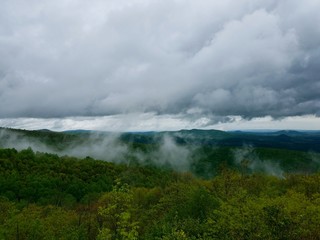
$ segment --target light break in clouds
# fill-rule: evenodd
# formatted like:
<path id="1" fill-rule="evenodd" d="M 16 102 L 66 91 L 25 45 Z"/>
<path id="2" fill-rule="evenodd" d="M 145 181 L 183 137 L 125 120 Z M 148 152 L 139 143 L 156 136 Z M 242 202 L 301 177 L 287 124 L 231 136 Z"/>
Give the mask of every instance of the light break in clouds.
<path id="1" fill-rule="evenodd" d="M 283 119 L 306 119 L 305 123 L 319 121 L 320 111 L 320 1 L 314 0 L 258 0 L 221 1 L 215 0 L 192 1 L 188 0 L 113 0 L 105 1 L 99 0 L 85 1 L 64 0 L 48 1 L 1 0 L 0 5 L 0 113 L 1 123 L 24 121 L 43 122 L 59 124 L 80 119 L 91 119 L 84 128 L 97 128 L 99 121 L 121 118 L 119 126 L 135 114 L 135 127 L 129 122 L 118 129 L 149 129 L 206 127 L 224 123 L 231 124 L 237 119 L 268 119 L 266 127 L 272 122 L 277 125 Z M 296 128 L 311 128 L 303 122 Z M 320 128 L 315 122 L 312 128 Z"/>

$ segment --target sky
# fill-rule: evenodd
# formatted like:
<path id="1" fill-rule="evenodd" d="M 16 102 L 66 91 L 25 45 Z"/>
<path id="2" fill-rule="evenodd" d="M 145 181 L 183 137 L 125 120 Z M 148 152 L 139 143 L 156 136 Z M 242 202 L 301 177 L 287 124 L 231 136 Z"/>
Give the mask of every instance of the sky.
<path id="1" fill-rule="evenodd" d="M 113 131 L 138 131 L 190 129 L 194 128 L 230 130 L 239 129 L 320 129 L 320 0 L 240 0 L 236 1 L 201 0 L 197 1 L 187 0 L 54 0 L 0 0 L 0 126 L 29 129 L 49 129 L 59 131 L 70 129 L 87 129 Z"/>

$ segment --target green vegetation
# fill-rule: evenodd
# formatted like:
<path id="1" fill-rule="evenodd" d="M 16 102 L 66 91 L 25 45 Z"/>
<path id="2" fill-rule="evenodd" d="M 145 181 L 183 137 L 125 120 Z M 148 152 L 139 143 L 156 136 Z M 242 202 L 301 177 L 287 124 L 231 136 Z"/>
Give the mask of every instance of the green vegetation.
<path id="1" fill-rule="evenodd" d="M 60 156 L 68 155 L 80 158 L 90 157 L 111 162 L 121 163 L 132 166 L 141 166 L 158 167 L 180 171 L 189 171 L 197 177 L 211 178 L 217 174 L 221 165 L 234 170 L 249 174 L 260 173 L 282 177 L 286 173 L 296 173 L 309 174 L 319 172 L 320 168 L 320 132 L 299 132 L 285 131 L 266 133 L 252 133 L 234 132 L 230 133 L 213 130 L 185 130 L 174 132 L 164 132 L 130 133 L 114 134 L 106 132 L 75 131 L 61 132 L 53 132 L 48 130 L 32 131 L 0 128 L 0 148 L 14 148 L 21 150 L 30 147 L 35 151 L 54 153 Z M 305 150 L 298 150 L 302 146 Z"/>
<path id="2" fill-rule="evenodd" d="M 0 239 L 159 239 L 320 239 L 320 163 L 319 132 L 307 133 L 286 132 L 272 133 L 252 133 L 190 130 L 186 131 L 155 133 L 133 133 L 115 134 L 99 132 L 77 131 L 59 133 L 46 130 L 36 131 L 0 129 Z"/>
<path id="3" fill-rule="evenodd" d="M 12 149 L 0 149 L 0 239 L 205 239 L 320 239 L 320 173 L 304 174 L 284 173 L 281 178 L 260 173 L 249 172 L 245 163 L 236 168 L 230 167 L 227 161 L 221 161 L 212 177 L 196 177 L 190 173 L 178 173 L 168 168 L 159 168 L 148 165 L 142 166 L 138 164 L 124 165 L 95 160 L 89 157 L 81 159 L 53 154 L 35 152 L 31 148 L 19 151 Z M 262 148 L 255 153 L 261 157 L 269 154 L 276 155 L 278 150 L 267 151 Z M 291 152 L 287 158 L 295 158 L 297 152 Z M 223 148 L 217 156 L 225 157 Z"/>

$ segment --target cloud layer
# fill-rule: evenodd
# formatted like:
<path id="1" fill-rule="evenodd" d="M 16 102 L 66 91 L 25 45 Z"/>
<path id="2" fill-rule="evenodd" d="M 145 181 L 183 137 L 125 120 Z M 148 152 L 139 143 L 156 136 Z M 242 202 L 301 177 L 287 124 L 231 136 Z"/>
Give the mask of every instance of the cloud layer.
<path id="1" fill-rule="evenodd" d="M 315 0 L 256 1 L 252 0 L 227 1 L 155 0 L 109 0 L 76 1 L 68 0 L 44 1 L 2 0 L 0 6 L 0 118 L 31 117 L 38 118 L 80 116 L 100 116 L 133 113 L 155 113 L 159 115 L 175 115 L 191 118 L 207 117 L 215 121 L 229 121 L 225 116 L 235 115 L 247 118 L 270 116 L 275 118 L 306 115 L 320 115 L 320 2 Z"/>

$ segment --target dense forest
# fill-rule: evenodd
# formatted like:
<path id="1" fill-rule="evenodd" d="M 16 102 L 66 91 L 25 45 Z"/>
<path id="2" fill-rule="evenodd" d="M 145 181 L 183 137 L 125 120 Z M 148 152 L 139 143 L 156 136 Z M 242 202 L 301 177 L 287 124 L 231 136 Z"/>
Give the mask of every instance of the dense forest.
<path id="1" fill-rule="evenodd" d="M 160 147 L 153 143 L 144 143 L 131 139 L 121 161 L 113 161 L 97 160 L 89 156 L 81 157 L 37 151 L 29 147 L 20 150 L 2 147 L 0 151 L 0 239 L 320 239 L 320 191 L 319 154 L 314 152 L 296 151 L 286 149 L 259 147 L 255 148 L 247 146 L 243 148 L 224 146 L 218 148 L 203 144 L 189 152 L 188 158 L 190 162 L 187 168 L 178 169 L 179 165 L 168 162 L 153 162 L 151 157 L 185 157 L 185 144 L 170 145 L 173 155 L 156 155 L 152 152 Z M 44 131 L 28 133 L 62 152 L 66 145 L 83 144 L 85 138 L 79 138 L 78 133 L 48 133 Z M 136 152 L 148 155 L 143 162 L 137 156 Z M 7 136 L 2 133 L 2 146 Z M 100 139 L 94 138 L 95 144 Z"/>

